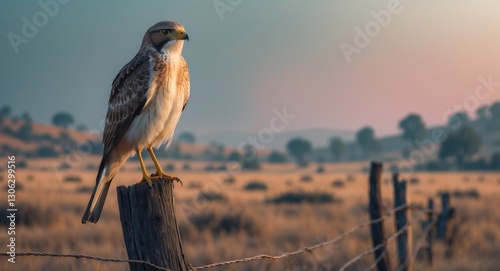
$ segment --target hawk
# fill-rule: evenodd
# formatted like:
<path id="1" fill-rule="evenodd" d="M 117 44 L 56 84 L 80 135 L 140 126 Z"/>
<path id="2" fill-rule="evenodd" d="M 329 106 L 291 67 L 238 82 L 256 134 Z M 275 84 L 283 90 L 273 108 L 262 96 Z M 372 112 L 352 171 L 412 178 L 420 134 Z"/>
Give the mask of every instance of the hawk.
<path id="1" fill-rule="evenodd" d="M 123 67 L 113 81 L 103 136 L 104 149 L 96 180 L 96 184 L 82 219 L 82 223 L 96 223 L 100 217 L 111 182 L 120 167 L 134 151 L 138 156 L 142 172 L 142 181 L 146 181 L 150 187 L 153 180 L 164 177 L 179 181 L 179 179 L 168 175 L 163 171 L 153 151 L 153 147 L 158 147 L 163 144 L 169 145 L 173 136 L 175 128 L 188 101 L 190 93 L 190 81 L 187 63 L 181 54 L 184 42 L 190 38 L 181 24 L 170 21 L 163 21 L 152 26 L 146 31 L 139 51 L 133 59 Z M 143 148 L 147 148 L 156 168 L 156 173 L 149 177 L 141 153 Z"/>

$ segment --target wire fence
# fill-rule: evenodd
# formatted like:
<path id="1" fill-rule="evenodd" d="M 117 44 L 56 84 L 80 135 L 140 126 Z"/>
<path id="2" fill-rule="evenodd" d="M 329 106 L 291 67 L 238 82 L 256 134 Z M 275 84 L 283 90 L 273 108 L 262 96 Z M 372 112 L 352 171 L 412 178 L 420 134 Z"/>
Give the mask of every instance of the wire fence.
<path id="1" fill-rule="evenodd" d="M 196 267 L 192 267 L 191 270 L 201 270 L 230 265 L 266 259 L 277 260 L 294 256 L 307 252 L 311 253 L 315 250 L 337 243 L 353 233 L 365 227 L 382 222 L 390 217 L 397 212 L 408 208 L 419 210 L 419 215 L 413 219 L 414 221 L 423 215 L 434 211 L 425 209 L 414 205 L 406 204 L 390 210 L 386 211 L 384 215 L 377 219 L 371 220 L 357 225 L 329 240 L 314 245 L 278 255 L 271 255 L 263 254 L 250 257 L 214 263 Z M 16 256 L 58 257 L 81 259 L 85 259 L 104 262 L 127 263 L 132 263 L 143 264 L 157 269 L 163 271 L 171 271 L 173 270 L 158 266 L 147 261 L 113 258 L 108 258 L 89 255 L 77 254 L 54 253 L 38 252 L 16 252 Z M 338 270 L 343 271 L 364 257 L 371 254 L 384 247 L 390 242 L 408 230 L 412 223 L 411 220 L 408 224 L 392 235 L 387 238 L 385 243 L 376 246 L 359 254 L 348 261 Z M 434 221 L 423 230 L 414 248 L 413 262 L 415 261 L 418 252 L 430 230 L 435 226 L 436 222 Z M 383 257 L 382 253 L 366 270 L 372 270 Z M 0 256 L 9 256 L 8 253 L 1 253 Z M 400 270 L 401 265 L 395 270 Z"/>

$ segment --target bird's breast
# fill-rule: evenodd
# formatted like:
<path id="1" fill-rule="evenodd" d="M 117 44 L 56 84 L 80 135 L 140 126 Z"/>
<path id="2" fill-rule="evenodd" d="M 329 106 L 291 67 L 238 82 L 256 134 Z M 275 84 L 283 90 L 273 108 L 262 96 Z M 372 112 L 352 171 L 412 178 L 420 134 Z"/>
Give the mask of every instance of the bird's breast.
<path id="1" fill-rule="evenodd" d="M 184 98 L 177 90 L 177 81 L 178 65 L 171 59 L 166 59 L 163 61 L 158 61 L 153 69 L 153 74 L 148 92 L 148 96 L 146 105 L 142 112 L 135 118 L 127 134 L 129 141 L 138 147 L 153 146 L 157 146 L 164 142 L 169 143 L 181 114 L 183 105 Z"/>

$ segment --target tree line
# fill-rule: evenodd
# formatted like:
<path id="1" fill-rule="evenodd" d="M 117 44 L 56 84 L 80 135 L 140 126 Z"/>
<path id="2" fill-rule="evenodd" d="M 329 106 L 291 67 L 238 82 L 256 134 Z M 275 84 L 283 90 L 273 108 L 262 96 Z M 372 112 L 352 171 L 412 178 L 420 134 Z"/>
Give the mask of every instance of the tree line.
<path id="1" fill-rule="evenodd" d="M 439 128 L 442 135 L 440 139 L 432 142 L 436 151 L 432 154 L 426 154 L 425 161 L 419 161 L 418 167 L 422 169 L 436 170 L 453 169 L 500 169 L 500 152 L 486 152 L 488 156 L 481 156 L 481 150 L 487 137 L 500 131 L 500 102 L 496 102 L 491 105 L 478 108 L 475 113 L 477 117 L 473 119 L 464 111 L 455 112 L 449 115 L 446 126 L 429 129 L 419 114 L 413 113 L 407 115 L 399 121 L 398 128 L 401 132 L 400 137 L 408 144 L 401 151 L 400 157 L 407 159 L 413 159 L 415 153 L 423 152 L 425 148 L 429 148 L 429 141 Z M 316 156 L 317 162 L 332 161 L 339 162 L 371 159 L 384 153 L 383 145 L 372 127 L 366 126 L 357 130 L 354 141 L 347 141 L 339 137 L 332 137 L 327 144 L 327 155 Z M 53 138 L 49 135 L 37 135 L 33 133 L 32 118 L 26 111 L 18 115 L 13 115 L 11 106 L 2 106 L 0 110 L 0 125 L 7 117 L 14 123 L 21 122 L 16 131 L 2 124 L 2 133 L 13 136 L 26 142 L 35 141 L 44 141 L 72 146 L 76 144 L 66 132 L 62 132 L 58 137 Z M 300 166 L 305 168 L 312 160 L 313 154 L 316 150 L 310 140 L 303 138 L 293 138 L 286 145 L 286 152 L 275 150 L 270 152 L 265 160 L 271 163 L 285 163 L 291 158 Z M 249 145 L 240 150 L 234 150 L 225 156 L 225 145 L 213 142 L 204 152 L 202 156 L 205 160 L 220 161 L 242 161 L 244 168 L 252 169 L 259 169 L 258 162 L 262 160 L 253 146 Z M 75 118 L 69 112 L 57 112 L 52 116 L 51 121 L 53 125 L 65 128 L 72 127 L 81 131 L 88 130 L 84 124 L 75 125 Z M 182 154 L 178 144 L 173 144 L 170 150 L 160 153 L 160 157 L 168 157 L 180 159 L 194 159 L 190 154 Z M 29 156 L 56 157 L 59 153 L 56 149 L 46 144 Z M 190 132 L 182 132 L 175 141 L 191 144 L 196 143 L 196 136 Z M 500 135 L 499 139 L 487 140 L 489 146 L 500 147 Z M 1 152 L 12 151 L 7 144 L 3 144 L 0 149 Z M 95 146 L 100 142 L 93 142 Z"/>

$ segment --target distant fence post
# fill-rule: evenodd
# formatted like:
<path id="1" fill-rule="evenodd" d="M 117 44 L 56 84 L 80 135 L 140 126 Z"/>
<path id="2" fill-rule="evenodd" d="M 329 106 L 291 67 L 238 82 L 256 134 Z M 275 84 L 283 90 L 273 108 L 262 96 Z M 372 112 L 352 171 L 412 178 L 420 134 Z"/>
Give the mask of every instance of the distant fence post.
<path id="1" fill-rule="evenodd" d="M 407 218 L 407 212 L 408 208 L 403 208 L 405 209 L 400 210 L 395 213 L 395 220 L 396 230 L 399 231 L 406 227 L 406 230 L 397 237 L 398 255 L 399 261 L 399 265 L 398 270 L 409 271 L 413 270 L 412 255 L 411 251 L 412 243 L 411 226 Z M 399 181 L 399 176 L 398 172 L 393 174 L 394 196 L 394 207 L 398 208 L 407 204 L 407 195 L 406 197 L 407 189 L 407 181 Z"/>
<path id="2" fill-rule="evenodd" d="M 369 204 L 370 220 L 376 220 L 382 218 L 382 212 L 381 181 L 383 169 L 383 165 L 381 163 L 373 162 L 371 164 L 371 170 L 369 180 Z M 373 247 L 376 247 L 382 244 L 383 246 L 375 251 L 375 260 L 381 259 L 377 263 L 377 267 L 379 271 L 390 271 L 390 265 L 389 256 L 386 252 L 386 239 L 384 235 L 384 231 L 383 220 L 378 223 L 371 224 L 371 235 L 372 239 Z"/>
<path id="3" fill-rule="evenodd" d="M 434 200 L 431 198 L 429 198 L 428 203 L 428 213 L 427 226 L 430 227 L 429 231 L 427 235 L 427 249 L 426 247 L 428 263 L 431 265 L 433 264 L 433 235 L 435 226 L 431 226 L 434 222 Z"/>
<path id="4" fill-rule="evenodd" d="M 447 224 L 450 213 L 450 195 L 447 191 L 441 195 L 442 209 L 442 211 L 438 218 L 437 222 L 437 226 L 436 239 L 442 241 L 446 240 L 447 234 Z"/>
<path id="5" fill-rule="evenodd" d="M 151 188 L 145 183 L 136 184 L 128 187 L 120 186 L 117 189 L 121 223 L 125 242 L 129 259 L 147 261 L 155 265 L 175 271 L 188 271 L 189 267 L 184 256 L 182 245 L 174 210 L 173 193 L 173 180 L 161 179 L 157 181 L 153 181 L 153 185 Z M 158 271 L 158 269 L 144 264 L 130 263 L 130 271 Z"/>

